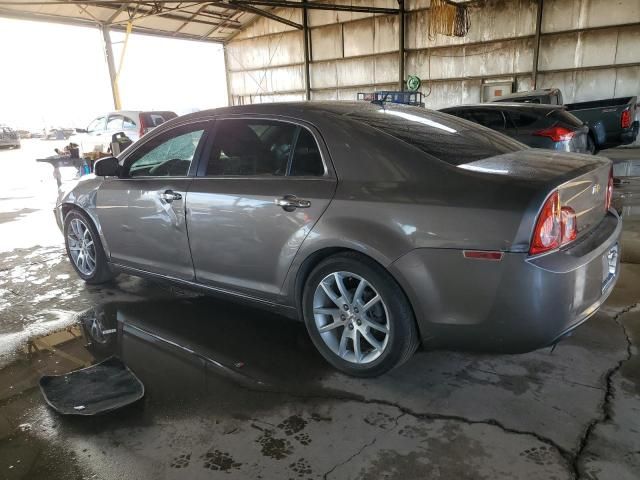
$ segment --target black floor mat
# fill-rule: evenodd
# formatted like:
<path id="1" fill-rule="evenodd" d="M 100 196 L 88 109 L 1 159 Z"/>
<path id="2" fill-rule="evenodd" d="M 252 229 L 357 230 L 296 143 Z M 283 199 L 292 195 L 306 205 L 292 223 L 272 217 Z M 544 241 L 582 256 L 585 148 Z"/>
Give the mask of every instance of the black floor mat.
<path id="1" fill-rule="evenodd" d="M 40 387 L 46 401 L 57 412 L 66 415 L 94 415 L 111 411 L 128 405 L 144 397 L 144 385 L 122 361 L 115 357 L 111 357 L 98 364 L 63 375 L 55 376 L 43 376 L 40 380 Z"/>

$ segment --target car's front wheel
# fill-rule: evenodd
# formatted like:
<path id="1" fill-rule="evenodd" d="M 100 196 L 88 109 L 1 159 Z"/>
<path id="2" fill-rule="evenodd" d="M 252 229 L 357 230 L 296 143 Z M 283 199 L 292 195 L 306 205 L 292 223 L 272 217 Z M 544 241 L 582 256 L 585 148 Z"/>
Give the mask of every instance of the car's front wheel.
<path id="1" fill-rule="evenodd" d="M 114 278 L 114 276 L 109 267 L 98 233 L 95 228 L 92 221 L 84 214 L 76 210 L 72 210 L 65 218 L 64 225 L 64 231 L 66 250 L 73 267 L 81 278 L 86 282 L 92 284 L 104 283 Z"/>
<path id="2" fill-rule="evenodd" d="M 357 253 L 345 253 L 330 257 L 321 262 L 309 275 L 304 289 L 302 305 L 305 323 L 314 344 L 327 361 L 340 370 L 351 375 L 365 377 L 380 375 L 405 362 L 415 351 L 419 343 L 418 334 L 412 309 L 403 291 L 391 276 L 378 264 Z"/>

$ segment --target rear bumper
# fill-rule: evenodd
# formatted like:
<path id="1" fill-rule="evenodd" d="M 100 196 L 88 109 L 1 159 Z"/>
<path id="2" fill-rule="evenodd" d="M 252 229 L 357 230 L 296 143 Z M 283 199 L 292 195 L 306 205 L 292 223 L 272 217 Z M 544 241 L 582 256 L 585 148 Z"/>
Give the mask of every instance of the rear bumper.
<path id="1" fill-rule="evenodd" d="M 633 143 L 636 139 L 638 135 L 640 127 L 640 121 L 634 121 L 631 127 L 625 131 L 620 135 L 620 141 L 622 145 Z"/>
<path id="2" fill-rule="evenodd" d="M 402 257 L 392 265 L 392 271 L 407 293 L 414 309 L 423 340 L 429 345 L 490 351 L 523 352 L 549 345 L 585 321 L 595 313 L 611 292 L 617 280 L 619 269 L 619 253 L 613 260 L 615 272 L 610 275 L 609 264 L 604 262 L 611 250 L 617 247 L 621 231 L 621 219 L 612 211 L 591 233 L 568 248 L 538 257 L 530 257 L 524 253 L 505 253 L 501 261 L 466 259 L 459 250 L 417 249 Z"/>

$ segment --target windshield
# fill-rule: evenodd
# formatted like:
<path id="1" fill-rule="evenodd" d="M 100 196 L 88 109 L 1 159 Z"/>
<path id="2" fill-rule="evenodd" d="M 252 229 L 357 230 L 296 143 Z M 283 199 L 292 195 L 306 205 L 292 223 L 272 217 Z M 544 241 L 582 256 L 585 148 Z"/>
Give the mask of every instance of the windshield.
<path id="1" fill-rule="evenodd" d="M 440 160 L 453 165 L 458 165 L 529 148 L 525 145 L 501 134 L 448 114 L 415 108 L 382 106 L 378 109 L 356 110 L 348 114 L 349 117 L 355 119 L 407 143 Z"/>

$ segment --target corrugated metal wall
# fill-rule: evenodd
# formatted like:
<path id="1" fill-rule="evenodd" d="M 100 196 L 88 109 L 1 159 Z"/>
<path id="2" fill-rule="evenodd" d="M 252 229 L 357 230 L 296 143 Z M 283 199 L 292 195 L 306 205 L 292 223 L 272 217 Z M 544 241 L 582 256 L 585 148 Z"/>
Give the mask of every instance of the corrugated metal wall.
<path id="1" fill-rule="evenodd" d="M 470 10 L 471 30 L 465 38 L 454 38 L 441 35 L 429 39 L 429 0 L 407 0 L 405 22 L 405 74 L 420 76 L 426 105 L 431 108 L 481 101 L 483 85 L 499 81 L 512 81 L 516 90 L 531 89 L 537 0 L 489 0 Z M 560 87 L 567 102 L 640 94 L 640 0 L 544 0 L 539 61 L 538 88 Z M 310 80 L 313 99 L 354 100 L 357 93 L 383 89 L 398 90 L 398 18 L 394 15 L 308 10 L 311 42 Z M 276 101 L 303 100 L 305 95 L 303 36 L 301 30 L 261 17 L 225 45 L 231 101 L 236 104 Z M 353 0 L 352 4 L 397 8 L 396 0 Z M 280 9 L 273 13 L 302 24 L 302 9 Z"/>

